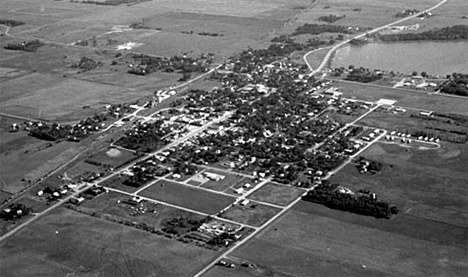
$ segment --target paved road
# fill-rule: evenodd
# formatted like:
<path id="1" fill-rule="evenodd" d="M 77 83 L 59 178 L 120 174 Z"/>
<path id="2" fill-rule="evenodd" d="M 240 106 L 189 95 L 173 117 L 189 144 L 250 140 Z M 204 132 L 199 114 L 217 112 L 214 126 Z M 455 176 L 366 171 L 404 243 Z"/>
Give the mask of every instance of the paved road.
<path id="1" fill-rule="evenodd" d="M 415 18 L 420 15 L 426 12 L 429 12 L 437 8 L 447 2 L 449 0 L 442 0 L 437 4 L 425 10 L 411 16 L 406 17 L 385 25 L 371 30 L 361 34 L 349 39 L 343 41 L 336 45 L 332 48 L 328 52 L 320 65 L 314 70 L 307 61 L 306 63 L 311 71 L 311 75 L 314 75 L 319 72 L 324 68 L 334 51 L 340 47 L 348 43 L 353 39 L 358 39 L 363 37 L 369 34 L 375 33 L 379 31 L 411 19 Z M 306 60 L 308 55 L 314 52 L 314 50 L 305 54 L 303 58 Z"/>

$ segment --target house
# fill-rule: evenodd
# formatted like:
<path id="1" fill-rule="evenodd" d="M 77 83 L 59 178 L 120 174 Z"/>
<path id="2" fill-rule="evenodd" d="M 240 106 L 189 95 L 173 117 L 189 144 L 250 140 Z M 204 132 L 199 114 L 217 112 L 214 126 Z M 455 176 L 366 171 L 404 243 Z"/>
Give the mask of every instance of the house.
<path id="1" fill-rule="evenodd" d="M 204 172 L 205 177 L 213 181 L 219 181 L 225 179 L 225 176 L 223 175 L 221 175 L 209 172 Z"/>
<path id="2" fill-rule="evenodd" d="M 250 202 L 249 200 L 245 199 L 241 201 L 240 204 L 242 206 L 248 205 Z"/>
<path id="3" fill-rule="evenodd" d="M 418 114 L 422 116 L 426 116 L 430 117 L 433 116 L 433 111 L 422 111 Z"/>
<path id="4" fill-rule="evenodd" d="M 243 194 L 244 192 L 244 188 L 238 188 L 233 191 L 238 194 Z"/>

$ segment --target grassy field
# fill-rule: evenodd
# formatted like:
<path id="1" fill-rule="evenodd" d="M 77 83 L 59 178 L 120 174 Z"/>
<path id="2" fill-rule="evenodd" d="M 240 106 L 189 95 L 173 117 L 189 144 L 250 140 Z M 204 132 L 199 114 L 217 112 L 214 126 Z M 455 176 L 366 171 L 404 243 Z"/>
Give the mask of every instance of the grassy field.
<path id="1" fill-rule="evenodd" d="M 381 87 L 357 83 L 341 82 L 334 82 L 333 86 L 338 87 L 343 93 L 343 97 L 350 98 L 354 98 L 367 101 L 376 101 L 382 98 L 396 100 L 396 106 L 408 107 L 425 110 L 429 110 L 444 113 L 453 113 L 465 115 L 468 115 L 466 107 L 468 104 L 468 99 L 454 98 L 448 96 L 444 96 L 432 94 L 428 94 L 423 92 L 417 92 L 406 90 Z"/>
<path id="2" fill-rule="evenodd" d="M 459 123 L 455 124 L 450 124 L 439 121 L 431 121 L 432 118 L 416 117 L 410 115 L 418 116 L 419 111 L 408 111 L 404 114 L 396 114 L 383 110 L 376 110 L 358 122 L 359 124 L 379 128 L 383 128 L 390 131 L 394 130 L 405 133 L 413 133 L 417 131 L 424 131 L 430 133 L 431 137 L 444 136 L 448 137 L 453 136 L 453 133 L 435 130 L 438 128 L 444 130 L 455 130 L 459 132 L 468 132 L 468 125 Z"/>
<path id="3" fill-rule="evenodd" d="M 28 184 L 22 181 L 22 179 L 34 181 L 42 177 L 48 173 L 76 155 L 78 150 L 72 142 L 62 142 L 57 144 L 53 143 L 48 147 L 46 142 L 42 141 L 36 141 L 35 143 L 31 144 L 24 148 L 13 151 L 0 154 L 0 176 L 1 182 L 0 189 L 11 193 L 15 193 L 19 191 Z"/>
<path id="4" fill-rule="evenodd" d="M 191 276 L 218 253 L 200 247 L 171 240 L 140 230 L 89 216 L 65 209 L 59 209 L 43 219 L 34 223 L 21 231 L 9 240 L 0 244 L 1 252 L 9 255 L 2 255 L 2 276 L 64 276 L 71 274 L 82 276 Z"/>
<path id="5" fill-rule="evenodd" d="M 303 190 L 296 187 L 276 184 L 272 183 L 267 183 L 248 197 L 251 199 L 274 204 L 285 206 L 289 204 L 302 194 L 305 192 Z"/>
<path id="6" fill-rule="evenodd" d="M 232 254 L 236 257 L 269 268 L 271 271 L 296 276 L 310 276 L 311 272 L 316 276 L 461 276 L 467 269 L 468 265 L 466 261 L 467 254 L 465 249 L 460 246 L 466 245 L 466 239 L 458 242 L 458 247 L 438 243 L 439 239 L 435 238 L 433 242 L 417 239 L 393 232 L 394 226 L 401 224 L 396 220 L 392 221 L 375 219 L 332 210 L 316 204 L 301 201 L 295 208 L 263 232 L 250 243 L 242 246 Z M 370 221 L 389 227 L 384 230 L 365 225 L 362 221 Z M 416 225 L 407 232 L 419 233 L 426 231 Z M 355 222 L 346 222 L 343 218 L 355 218 Z M 317 210 L 324 210 L 321 214 Z M 337 214 L 336 218 L 331 214 Z"/>
<path id="7" fill-rule="evenodd" d="M 109 148 L 104 150 L 89 157 L 89 159 L 98 162 L 103 163 L 101 164 L 112 166 L 110 167 L 116 168 L 121 165 L 134 159 L 138 156 L 133 152 L 121 149 L 111 147 Z"/>
<path id="8" fill-rule="evenodd" d="M 273 207 L 252 202 L 245 206 L 237 205 L 232 206 L 221 215 L 221 217 L 242 223 L 257 227 L 263 224 L 277 213 L 281 210 L 280 209 Z"/>
<path id="9" fill-rule="evenodd" d="M 357 169 L 351 164 L 347 166 L 329 180 L 333 182 L 338 182 L 352 190 L 367 189 L 377 193 L 380 198 L 396 204 L 402 213 L 416 217 L 430 220 L 434 223 L 439 222 L 467 228 L 468 208 L 466 197 L 468 190 L 466 186 L 466 161 L 468 157 L 468 148 L 466 144 L 460 145 L 448 143 L 443 143 L 441 148 L 434 150 L 421 150 L 413 148 L 404 148 L 397 145 L 383 144 L 374 144 L 361 155 L 372 160 L 379 161 L 384 164 L 384 168 L 380 173 L 373 175 L 367 175 L 359 174 Z"/>
<path id="10" fill-rule="evenodd" d="M 234 201 L 234 198 L 228 196 L 217 194 L 183 185 L 178 183 L 161 180 L 139 193 L 139 195 L 146 197 L 191 209 L 209 214 L 215 214 L 227 206 Z"/>

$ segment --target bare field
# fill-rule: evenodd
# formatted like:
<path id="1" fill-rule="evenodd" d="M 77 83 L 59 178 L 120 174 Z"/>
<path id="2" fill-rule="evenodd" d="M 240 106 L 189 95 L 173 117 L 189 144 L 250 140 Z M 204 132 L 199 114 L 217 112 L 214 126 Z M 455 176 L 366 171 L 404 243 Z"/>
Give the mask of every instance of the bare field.
<path id="1" fill-rule="evenodd" d="M 444 95 L 430 94 L 423 92 L 417 92 L 409 90 L 388 88 L 386 87 L 346 82 L 334 81 L 333 86 L 338 87 L 343 93 L 343 97 L 350 98 L 354 98 L 366 101 L 376 101 L 382 98 L 389 99 L 397 101 L 395 105 L 399 106 L 446 113 L 453 113 L 457 114 L 468 115 L 468 111 L 466 108 L 468 105 L 468 99 L 456 98 Z"/>
<path id="2" fill-rule="evenodd" d="M 218 253 L 200 247 L 171 240 L 140 230 L 85 215 L 65 209 L 58 209 L 40 221 L 35 222 L 8 240 L 0 244 L 1 252 L 9 254 L 2 257 L 2 273 L 6 276 L 65 276 L 69 274 L 84 276 L 98 275 L 103 276 L 191 276 L 212 259 Z M 23 262 L 28 259 L 28 263 Z"/>
<path id="3" fill-rule="evenodd" d="M 307 202 L 300 201 L 296 207 L 262 233 L 249 244 L 244 245 L 234 252 L 233 256 L 267 267 L 276 272 L 288 273 L 297 276 L 310 276 L 311 271 L 316 276 L 461 276 L 468 266 L 466 262 L 467 253 L 463 248 L 453 247 L 408 237 L 395 233 L 372 228 L 364 227 L 358 223 L 348 223 L 328 216 L 328 212 L 333 213 L 338 213 L 341 218 L 349 215 L 364 218 L 364 217 L 328 209 L 322 206 Z M 317 214 L 314 209 L 310 211 L 309 206 L 317 206 L 328 210 L 327 215 Z M 399 223 L 391 221 L 387 221 L 382 224 L 392 225 Z M 416 226 L 412 231 L 420 232 Z M 383 220 L 372 219 L 378 222 Z"/>
<path id="4" fill-rule="evenodd" d="M 214 214 L 226 207 L 231 203 L 234 202 L 234 198 L 223 195 L 217 194 L 183 185 L 178 183 L 161 180 L 139 193 L 139 195 L 161 201 L 209 214 Z"/>

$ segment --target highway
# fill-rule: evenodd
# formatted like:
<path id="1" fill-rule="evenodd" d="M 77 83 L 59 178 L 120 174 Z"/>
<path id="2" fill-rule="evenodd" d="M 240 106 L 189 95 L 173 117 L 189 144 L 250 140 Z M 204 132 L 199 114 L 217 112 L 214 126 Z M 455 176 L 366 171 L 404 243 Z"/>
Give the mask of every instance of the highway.
<path id="1" fill-rule="evenodd" d="M 449 0 L 443 0 L 435 5 L 425 10 L 410 16 L 406 17 L 385 25 L 373 29 L 353 37 L 345 40 L 336 45 L 331 48 L 322 61 L 322 63 L 315 69 L 312 68 L 310 64 L 307 60 L 307 56 L 315 52 L 317 50 L 313 50 L 305 54 L 303 58 L 307 65 L 311 71 L 310 75 L 314 75 L 319 72 L 324 68 L 334 51 L 335 51 L 342 46 L 348 43 L 354 39 L 358 39 L 364 37 L 369 34 L 375 33 L 379 31 L 411 19 L 415 18 L 424 13 L 429 12 L 439 7 Z"/>

